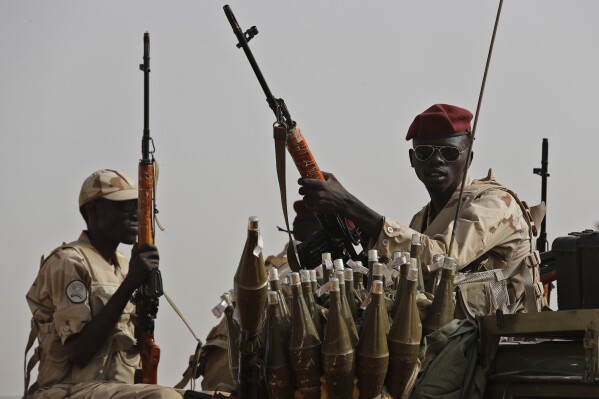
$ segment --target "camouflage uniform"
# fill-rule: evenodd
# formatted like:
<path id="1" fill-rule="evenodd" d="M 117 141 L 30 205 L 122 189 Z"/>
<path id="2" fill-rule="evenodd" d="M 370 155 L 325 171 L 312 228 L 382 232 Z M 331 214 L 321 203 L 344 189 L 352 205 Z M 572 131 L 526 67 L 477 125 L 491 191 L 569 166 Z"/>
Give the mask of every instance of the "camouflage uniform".
<path id="1" fill-rule="evenodd" d="M 509 299 L 507 312 L 533 311 L 539 310 L 543 302 L 542 286 L 539 280 L 539 259 L 533 238 L 534 224 L 527 204 L 521 202 L 514 193 L 495 181 L 494 173 L 489 169 L 488 177 L 478 180 L 467 179 L 454 244 L 451 255 L 456 260 L 458 270 L 469 273 L 494 270 L 513 271 L 513 275 L 505 277 Z M 382 230 L 373 246 L 381 255 L 391 258 L 392 251 L 404 251 L 409 250 L 412 234 L 418 232 L 423 233 L 422 238 L 423 253 L 421 259 L 424 265 L 431 265 L 434 254 L 447 254 L 459 191 L 459 188 L 444 207 L 432 221 L 428 216 L 428 204 L 412 218 L 409 228 L 385 217 Z M 462 300 L 477 314 L 492 313 L 494 309 L 487 302 L 495 300 L 489 291 L 485 294 L 486 288 L 479 285 L 470 289 L 462 286 Z"/>
<path id="2" fill-rule="evenodd" d="M 32 329 L 27 347 L 28 351 L 37 337 L 39 344 L 27 366 L 25 390 L 29 382 L 29 373 L 39 360 L 37 381 L 25 395 L 33 398 L 72 399 L 96 398 L 121 399 L 133 398 L 142 399 L 181 399 L 183 391 L 157 385 L 139 384 L 134 385 L 134 372 L 140 365 L 140 357 L 134 334 L 134 322 L 135 306 L 131 301 L 127 304 L 109 336 L 85 367 L 79 368 L 70 361 L 63 344 L 69 337 L 82 331 L 86 324 L 100 312 L 123 282 L 129 270 L 129 262 L 120 252 L 116 252 L 113 264 L 109 264 L 90 242 L 84 231 L 77 241 L 57 247 L 41 264 L 39 272 L 26 297 L 29 306 L 32 312 Z M 104 169 L 94 172 L 83 184 L 79 199 L 79 207 L 99 197 L 117 201 L 137 199 L 137 191 L 134 181 L 117 171 Z"/>
<path id="3" fill-rule="evenodd" d="M 219 323 L 211 329 L 206 338 L 206 343 L 202 348 L 200 357 L 198 374 L 203 376 L 201 386 L 203 391 L 215 391 L 220 384 L 235 385 L 229 367 L 226 317 L 222 317 Z"/>

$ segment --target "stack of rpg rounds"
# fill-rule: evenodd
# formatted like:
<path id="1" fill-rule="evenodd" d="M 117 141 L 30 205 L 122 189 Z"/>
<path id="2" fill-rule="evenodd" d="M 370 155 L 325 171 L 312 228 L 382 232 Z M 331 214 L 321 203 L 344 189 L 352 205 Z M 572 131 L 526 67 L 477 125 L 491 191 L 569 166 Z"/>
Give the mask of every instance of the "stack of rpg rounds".
<path id="1" fill-rule="evenodd" d="M 257 397 L 257 384 L 253 382 L 253 378 L 256 374 L 255 370 L 257 357 L 260 347 L 259 336 L 265 312 L 268 287 L 266 273 L 263 260 L 258 220 L 256 217 L 249 217 L 247 237 L 238 268 L 234 278 L 234 284 L 236 301 L 239 312 L 241 336 L 239 347 L 240 351 L 239 364 L 239 387 L 238 391 L 240 399 L 252 399 Z"/>
<path id="2" fill-rule="evenodd" d="M 368 305 L 362 316 L 362 327 L 358 336 L 355 322 L 360 316 L 357 307 L 360 298 L 354 287 L 355 278 L 361 293 L 364 289 L 351 269 L 345 269 L 343 259 L 330 260 L 330 254 L 323 254 L 324 283 L 329 282 L 329 300 L 328 319 L 325 330 L 316 295 L 317 286 L 315 271 L 303 270 L 299 273 L 290 273 L 291 301 L 287 308 L 277 270 L 272 268 L 267 278 L 262 256 L 262 247 L 257 218 L 251 217 L 248 224 L 248 234 L 234 280 L 234 298 L 222 295 L 227 304 L 226 310 L 231 371 L 238 387 L 238 399 L 255 399 L 265 397 L 272 399 L 292 399 L 300 393 L 303 399 L 321 399 L 321 376 L 325 377 L 327 398 L 349 399 L 354 397 L 356 376 L 360 399 L 371 399 L 379 396 L 386 389 L 394 399 L 405 398 L 411 392 L 418 370 L 418 357 L 423 331 L 431 333 L 453 319 L 453 277 L 455 262 L 449 257 L 445 259 L 435 298 L 422 325 L 416 302 L 417 291 L 422 289 L 420 256 L 422 252 L 419 235 L 413 235 L 410 256 L 406 253 L 399 254 L 410 260 L 400 265 L 400 276 L 395 287 L 396 295 L 392 313 L 388 314 L 385 296 L 384 264 L 378 263 L 378 252 L 369 250 L 369 282 L 371 289 L 362 306 Z M 233 318 L 233 305 L 239 310 L 239 324 Z M 268 316 L 264 323 L 265 312 Z"/>

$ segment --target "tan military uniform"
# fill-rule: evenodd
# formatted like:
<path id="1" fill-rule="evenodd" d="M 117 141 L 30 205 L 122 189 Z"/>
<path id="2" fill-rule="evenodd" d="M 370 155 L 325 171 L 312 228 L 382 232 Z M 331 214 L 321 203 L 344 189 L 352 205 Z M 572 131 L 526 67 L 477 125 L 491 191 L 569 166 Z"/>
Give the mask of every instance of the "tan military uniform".
<path id="1" fill-rule="evenodd" d="M 220 323 L 213 327 L 206 338 L 206 343 L 202 348 L 202 352 L 200 356 L 200 373 L 203 377 L 201 384 L 203 391 L 215 391 L 220 384 L 234 385 L 234 383 L 229 366 L 228 353 L 227 328 L 226 317 L 222 317 Z"/>
<path id="2" fill-rule="evenodd" d="M 135 369 L 140 366 L 140 358 L 134 335 L 134 324 L 132 318 L 136 309 L 132 302 L 128 303 L 108 339 L 83 369 L 71 364 L 63 345 L 67 338 L 80 332 L 88 322 L 100 312 L 123 281 L 128 272 L 129 264 L 126 258 L 117 251 L 114 265 L 109 264 L 91 244 L 84 232 L 77 241 L 57 248 L 43 261 L 38 275 L 26 297 L 33 315 L 32 328 L 37 331 L 39 345 L 34 356 L 38 356 L 40 363 L 35 393 L 29 397 L 44 398 L 85 398 L 92 397 L 117 398 L 180 398 L 181 394 L 171 388 L 152 385 L 133 385 Z"/>
<path id="3" fill-rule="evenodd" d="M 507 281 L 507 294 L 509 298 L 506 310 L 510 312 L 531 311 L 540 310 L 542 302 L 542 286 L 539 282 L 539 259 L 533 238 L 534 225 L 528 207 L 518 199 L 514 193 L 495 181 L 494 173 L 489 169 L 488 177 L 478 180 L 467 179 L 454 244 L 450 255 L 456 260 L 458 269 L 468 273 L 495 270 L 502 270 L 509 274 L 502 276 L 502 272 L 490 272 Z M 423 249 L 422 264 L 432 264 L 432 259 L 435 254 L 448 254 L 456 206 L 459 193 L 458 188 L 445 207 L 432 220 L 428 213 L 430 203 L 412 218 L 409 228 L 385 217 L 382 230 L 373 247 L 389 259 L 394 250 L 409 250 L 412 234 L 418 232 L 423 233 L 422 240 Z M 464 292 L 466 302 L 475 302 L 481 300 L 477 295 Z M 487 306 L 483 313 L 494 311 Z M 478 291 L 488 289 L 479 285 Z"/>

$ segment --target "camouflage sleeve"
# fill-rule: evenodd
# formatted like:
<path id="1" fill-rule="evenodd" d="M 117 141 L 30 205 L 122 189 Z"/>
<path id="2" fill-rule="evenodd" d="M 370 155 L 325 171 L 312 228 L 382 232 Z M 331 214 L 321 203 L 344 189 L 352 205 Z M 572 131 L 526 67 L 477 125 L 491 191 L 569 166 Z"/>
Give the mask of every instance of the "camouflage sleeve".
<path id="1" fill-rule="evenodd" d="M 35 281 L 27 295 L 28 302 L 34 317 L 41 323 L 53 321 L 55 328 L 63 343 L 70 336 L 80 332 L 87 321 L 91 320 L 91 310 L 89 304 L 89 298 L 91 278 L 85 264 L 85 260 L 79 252 L 70 248 L 64 248 L 53 253 L 43 264 Z"/>
<path id="2" fill-rule="evenodd" d="M 502 190 L 488 190 L 476 198 L 465 200 L 458 223 L 455 240 L 451 255 L 456 259 L 459 268 L 463 267 L 493 248 L 509 241 L 521 239 L 524 235 L 521 209 L 510 194 Z M 380 255 L 390 258 L 393 252 L 398 250 L 409 251 L 411 236 L 418 231 L 385 217 L 383 227 L 373 248 L 378 250 Z M 430 264 L 435 254 L 447 254 L 451 237 L 453 221 L 450 221 L 443 232 L 432 236 L 422 235 L 423 248 L 422 259 L 423 264 Z"/>

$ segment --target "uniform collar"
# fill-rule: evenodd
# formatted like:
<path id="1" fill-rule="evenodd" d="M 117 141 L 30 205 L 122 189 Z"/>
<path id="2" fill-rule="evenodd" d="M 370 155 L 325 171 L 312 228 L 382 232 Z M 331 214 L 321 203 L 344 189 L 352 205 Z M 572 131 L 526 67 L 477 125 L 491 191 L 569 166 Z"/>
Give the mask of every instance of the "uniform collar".
<path id="1" fill-rule="evenodd" d="M 85 230 L 83 230 L 80 235 L 78 241 L 81 243 L 97 252 L 99 256 L 103 259 L 104 259 L 97 249 L 94 247 L 89 238 Z M 113 266 L 117 267 L 118 268 L 122 268 L 122 265 L 120 263 L 120 259 L 122 255 L 117 251 L 115 251 L 115 253 L 112 258 L 114 263 Z M 111 263 L 106 262 L 109 264 Z"/>

